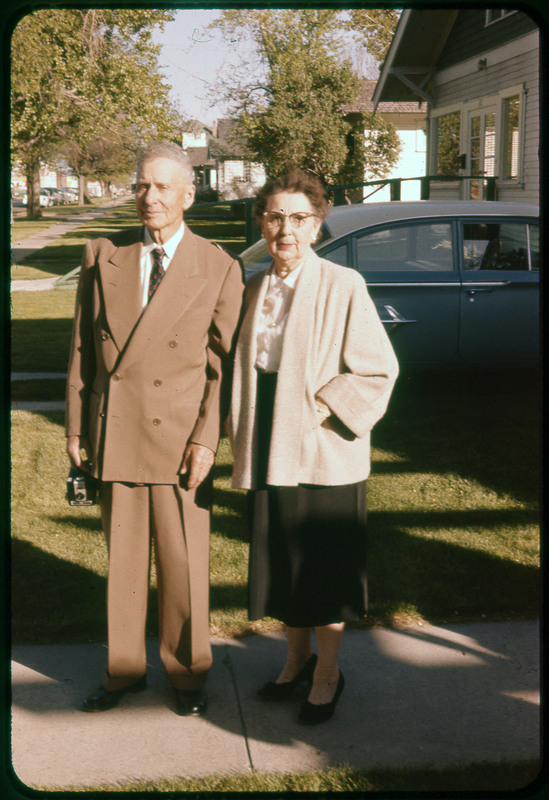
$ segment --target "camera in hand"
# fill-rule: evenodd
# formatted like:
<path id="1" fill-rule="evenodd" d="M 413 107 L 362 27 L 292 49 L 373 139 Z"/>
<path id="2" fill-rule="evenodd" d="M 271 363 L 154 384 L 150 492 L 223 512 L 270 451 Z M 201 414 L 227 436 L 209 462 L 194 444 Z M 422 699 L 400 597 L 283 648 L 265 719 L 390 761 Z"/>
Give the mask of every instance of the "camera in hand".
<path id="1" fill-rule="evenodd" d="M 89 473 L 74 467 L 70 469 L 67 479 L 67 491 L 66 496 L 70 506 L 94 505 L 95 501 L 97 488 L 97 480 Z"/>

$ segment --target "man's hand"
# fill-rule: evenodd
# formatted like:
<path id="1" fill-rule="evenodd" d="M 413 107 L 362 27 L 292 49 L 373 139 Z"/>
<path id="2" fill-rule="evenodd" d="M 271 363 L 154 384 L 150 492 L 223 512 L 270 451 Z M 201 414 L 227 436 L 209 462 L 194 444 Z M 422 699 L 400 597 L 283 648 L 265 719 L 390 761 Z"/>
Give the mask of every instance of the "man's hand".
<path id="1" fill-rule="evenodd" d="M 86 456 L 90 461 L 92 452 L 89 440 L 85 437 L 72 435 L 67 437 L 66 446 L 66 450 L 72 466 L 78 468 L 83 468 L 83 463 L 81 454 L 81 450 L 85 450 Z"/>
<path id="2" fill-rule="evenodd" d="M 198 487 L 207 476 L 215 460 L 215 454 L 212 450 L 205 446 L 194 443 L 190 443 L 187 447 L 184 456 L 181 471 L 181 475 L 187 475 L 187 489 L 194 489 Z"/>

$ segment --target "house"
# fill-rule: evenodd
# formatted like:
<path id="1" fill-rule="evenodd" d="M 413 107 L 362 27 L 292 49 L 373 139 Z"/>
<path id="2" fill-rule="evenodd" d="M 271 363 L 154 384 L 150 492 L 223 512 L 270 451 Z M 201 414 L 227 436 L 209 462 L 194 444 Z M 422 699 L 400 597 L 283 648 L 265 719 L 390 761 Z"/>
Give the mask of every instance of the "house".
<path id="1" fill-rule="evenodd" d="M 186 124 L 182 134 L 182 145 L 190 159 L 194 172 L 198 196 L 211 188 L 225 199 L 234 199 L 255 194 L 256 190 L 265 183 L 266 174 L 262 165 L 255 162 L 244 141 L 236 132 L 235 123 L 229 120 L 219 120 L 210 129 L 194 120 Z"/>
<path id="2" fill-rule="evenodd" d="M 427 104 L 427 173 L 434 176 L 462 175 L 464 180 L 430 182 L 430 197 L 438 199 L 485 199 L 495 181 L 497 200 L 539 204 L 539 148 L 540 126 L 539 99 L 539 28 L 534 18 L 522 10 L 486 8 L 439 9 L 406 9 L 402 13 L 372 98 L 375 109 L 387 102 L 409 102 L 421 100 Z M 483 176 L 496 180 L 488 182 Z"/>
<path id="3" fill-rule="evenodd" d="M 212 188 L 216 189 L 217 181 L 217 169 L 216 160 L 210 155 L 209 144 L 214 132 L 197 120 L 189 120 L 181 131 L 181 144 L 187 155 L 193 168 L 195 183 L 198 197 Z"/>
<path id="4" fill-rule="evenodd" d="M 402 149 L 397 163 L 386 178 L 412 178 L 424 176 L 426 168 L 426 120 L 427 104 L 421 97 L 410 100 L 400 101 L 386 101 L 378 103 L 377 112 L 385 121 L 394 125 L 402 145 Z M 359 115 L 365 113 L 374 113 L 374 104 L 372 99 L 377 81 L 364 79 L 361 93 L 355 102 L 342 107 L 346 120 L 353 124 Z M 379 187 L 364 187 L 364 201 L 380 202 L 390 200 L 390 187 L 386 184 Z M 420 198 L 420 181 L 403 181 L 401 189 L 401 200 L 415 200 Z"/>

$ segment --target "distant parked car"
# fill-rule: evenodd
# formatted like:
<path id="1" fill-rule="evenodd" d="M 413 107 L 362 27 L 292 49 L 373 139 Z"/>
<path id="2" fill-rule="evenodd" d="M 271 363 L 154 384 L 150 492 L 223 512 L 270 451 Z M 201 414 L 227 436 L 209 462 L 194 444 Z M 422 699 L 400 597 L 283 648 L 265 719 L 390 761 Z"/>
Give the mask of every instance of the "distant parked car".
<path id="1" fill-rule="evenodd" d="M 539 364 L 540 325 L 539 320 L 539 207 L 498 202 L 448 202 L 418 201 L 351 205 L 333 208 L 323 226 L 320 240 L 314 247 L 319 256 L 356 270 L 364 277 L 401 365 L 420 366 L 484 365 L 535 366 Z M 271 262 L 262 239 L 241 253 L 247 277 Z"/>
<path id="2" fill-rule="evenodd" d="M 69 187 L 63 187 L 58 190 L 63 196 L 63 203 L 78 203 L 78 193 L 76 189 Z"/>
<path id="3" fill-rule="evenodd" d="M 45 207 L 49 207 L 54 205 L 55 201 L 51 194 L 45 189 L 40 189 L 40 206 Z M 26 192 L 23 197 L 23 205 L 26 206 L 28 202 L 28 196 Z"/>
<path id="4" fill-rule="evenodd" d="M 61 192 L 57 188 L 49 187 L 43 187 L 41 191 L 47 192 L 51 196 L 53 200 L 53 204 L 64 204 L 64 197 Z"/>

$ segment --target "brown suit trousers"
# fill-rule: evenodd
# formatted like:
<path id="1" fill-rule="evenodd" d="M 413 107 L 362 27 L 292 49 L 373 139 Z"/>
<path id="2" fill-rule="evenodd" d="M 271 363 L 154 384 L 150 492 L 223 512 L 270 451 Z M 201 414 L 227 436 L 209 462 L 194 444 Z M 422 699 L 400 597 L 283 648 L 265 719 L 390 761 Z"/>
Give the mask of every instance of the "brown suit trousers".
<path id="1" fill-rule="evenodd" d="M 170 682 L 176 689 L 194 690 L 203 687 L 212 661 L 208 630 L 209 548 L 209 507 L 196 493 L 208 494 L 208 486 L 188 491 L 176 485 L 139 485 L 119 483 L 102 483 L 100 500 L 104 530 L 109 551 L 108 606 L 109 641 L 108 661 L 103 681 L 105 689 L 114 690 L 126 687 L 146 673 L 145 635 L 149 584 L 151 539 L 154 545 L 158 592 L 160 655 Z M 189 581 L 188 562 L 193 563 L 193 581 Z M 191 621 L 191 592 L 193 596 L 193 613 Z"/>

